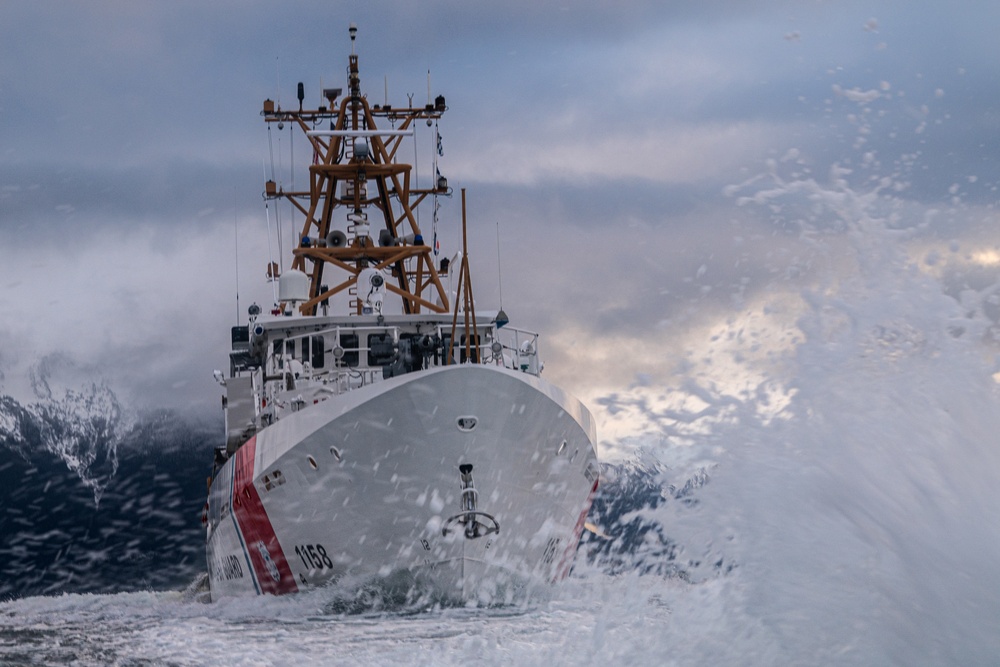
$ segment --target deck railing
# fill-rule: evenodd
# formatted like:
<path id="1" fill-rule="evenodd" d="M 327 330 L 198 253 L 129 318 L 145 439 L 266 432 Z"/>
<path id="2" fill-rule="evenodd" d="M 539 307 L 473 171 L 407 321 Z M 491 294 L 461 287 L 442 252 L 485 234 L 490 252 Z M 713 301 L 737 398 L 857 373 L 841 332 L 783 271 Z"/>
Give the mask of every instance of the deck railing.
<path id="1" fill-rule="evenodd" d="M 431 368 L 458 363 L 477 363 L 499 365 L 509 369 L 538 376 L 543 368 L 539 358 L 537 333 L 509 326 L 498 329 L 494 326 L 480 327 L 471 353 L 466 353 L 464 335 L 454 342 L 451 364 L 446 357 L 452 327 L 442 323 L 418 334 L 398 326 L 333 326 L 280 339 L 280 344 L 269 347 L 263 370 L 263 387 L 256 387 L 259 406 L 275 420 L 286 411 L 296 411 L 335 395 L 339 395 L 383 380 L 391 375 L 385 370 L 397 360 L 401 340 L 410 340 L 411 354 L 416 345 L 420 368 Z M 419 348 L 422 336 L 430 337 L 428 347 Z M 382 337 L 374 340 L 373 334 Z"/>

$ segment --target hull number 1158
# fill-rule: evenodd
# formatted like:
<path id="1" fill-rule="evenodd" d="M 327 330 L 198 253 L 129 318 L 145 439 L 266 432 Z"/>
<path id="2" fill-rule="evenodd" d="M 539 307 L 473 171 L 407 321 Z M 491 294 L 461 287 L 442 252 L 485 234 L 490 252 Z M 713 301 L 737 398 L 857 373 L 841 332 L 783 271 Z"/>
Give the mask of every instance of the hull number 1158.
<path id="1" fill-rule="evenodd" d="M 306 568 L 311 570 L 333 568 L 333 563 L 326 550 L 323 545 L 319 544 L 299 545 L 295 547 L 295 553 L 299 556 Z"/>

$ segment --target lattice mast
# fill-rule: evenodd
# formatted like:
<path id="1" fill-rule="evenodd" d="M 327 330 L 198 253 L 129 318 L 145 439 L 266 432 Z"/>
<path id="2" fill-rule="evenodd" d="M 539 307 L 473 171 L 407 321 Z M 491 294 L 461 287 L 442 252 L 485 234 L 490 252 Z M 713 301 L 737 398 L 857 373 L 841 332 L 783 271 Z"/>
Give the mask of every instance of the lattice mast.
<path id="1" fill-rule="evenodd" d="M 312 148 L 308 190 L 286 191 L 269 180 L 265 187 L 265 198 L 286 199 L 305 217 L 293 256 L 292 269 L 304 272 L 309 278 L 309 298 L 298 306 L 303 315 L 315 315 L 319 304 L 345 291 L 355 294 L 359 275 L 366 269 L 391 270 L 391 276 L 385 283 L 386 290 L 402 298 L 403 313 L 450 312 L 448 296 L 433 261 L 432 248 L 426 244 L 413 211 L 429 195 L 450 195 L 446 179 L 437 175 L 432 189 L 411 188 L 411 165 L 396 160 L 405 138 L 412 137 L 416 121 L 426 120 L 428 124 L 439 119 L 447 108 L 443 95 L 423 107 L 396 108 L 388 104 L 372 106 L 361 92 L 358 56 L 352 51 L 357 29 L 351 25 L 352 53 L 349 57 L 348 95 L 341 97 L 341 89 L 332 88 L 322 91 L 329 105 L 305 110 L 303 84 L 298 87 L 299 110 L 286 111 L 269 99 L 264 102 L 262 115 L 267 123 L 292 123 L 304 133 Z M 345 280 L 327 287 L 324 283 L 324 269 L 330 264 L 348 274 Z M 358 315 L 362 312 L 362 299 L 354 298 L 351 303 Z M 377 245 L 370 233 L 377 230 Z"/>

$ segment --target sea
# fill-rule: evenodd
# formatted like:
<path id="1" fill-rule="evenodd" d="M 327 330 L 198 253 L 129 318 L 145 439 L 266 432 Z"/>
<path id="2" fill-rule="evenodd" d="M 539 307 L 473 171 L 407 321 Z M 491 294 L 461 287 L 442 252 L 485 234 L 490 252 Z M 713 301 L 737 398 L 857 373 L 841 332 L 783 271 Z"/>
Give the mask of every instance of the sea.
<path id="1" fill-rule="evenodd" d="M 794 276 L 774 274 L 767 288 L 735 300 L 673 382 L 647 378 L 602 397 L 597 406 L 612 426 L 602 440 L 602 482 L 571 575 L 541 595 L 505 607 L 461 607 L 409 603 L 393 590 L 329 588 L 286 597 L 205 602 L 202 509 L 219 424 L 166 411 L 135 416 L 102 381 L 49 392 L 41 375 L 35 400 L 0 396 L 0 664 L 137 666 L 281 665 L 989 665 L 1000 657 L 1000 397 L 996 379 L 1000 278 L 973 249 L 908 216 L 904 203 L 883 183 L 856 182 L 847 170 L 798 177 L 779 164 L 727 191 L 735 210 L 781 212 L 780 233 L 804 248 Z"/>

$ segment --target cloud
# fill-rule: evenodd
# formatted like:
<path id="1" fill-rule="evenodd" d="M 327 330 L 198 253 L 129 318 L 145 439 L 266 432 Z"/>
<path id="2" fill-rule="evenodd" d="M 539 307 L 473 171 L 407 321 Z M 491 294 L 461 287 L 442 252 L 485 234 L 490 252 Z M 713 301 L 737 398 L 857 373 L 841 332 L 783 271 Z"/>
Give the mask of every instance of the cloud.
<path id="1" fill-rule="evenodd" d="M 781 138 L 787 127 L 752 122 L 725 124 L 701 123 L 680 124 L 668 123 L 641 132 L 627 126 L 596 128 L 587 123 L 559 132 L 546 133 L 543 128 L 536 128 L 510 136 L 499 136 L 494 132 L 484 133 L 472 139 L 448 165 L 473 182 L 545 186 L 581 180 L 590 183 L 597 181 L 614 182 L 639 179 L 653 186 L 663 184 L 697 184 L 707 180 L 719 182 L 764 153 Z M 480 159 L 482 155 L 490 155 L 490 160 Z"/>
<path id="2" fill-rule="evenodd" d="M 225 363 L 226 329 L 235 317 L 231 219 L 241 220 L 245 299 L 271 300 L 259 277 L 267 255 L 261 199 L 262 164 L 274 149 L 284 179 L 290 180 L 288 132 L 267 134 L 257 113 L 264 97 L 292 100 L 296 81 L 305 81 L 308 96 L 344 76 L 348 21 L 357 21 L 365 89 L 379 101 L 386 81 L 393 101 L 426 94 L 426 70 L 451 107 L 441 125 L 446 145 L 441 169 L 455 187 L 469 186 L 477 292 L 485 308 L 498 302 L 494 224 L 502 223 L 505 309 L 520 323 L 547 333 L 548 371 L 588 396 L 607 395 L 630 385 L 639 370 L 655 385 L 672 379 L 679 348 L 690 350 L 768 296 L 808 284 L 842 244 L 843 228 L 806 193 L 745 207 L 723 194 L 726 184 L 748 183 L 777 163 L 785 181 L 827 186 L 830 165 L 852 170 L 846 182 L 861 193 L 888 177 L 896 188 L 882 203 L 908 232 L 962 239 L 976 214 L 987 218 L 1000 180 L 1000 155 L 985 138 L 997 134 L 995 42 L 988 28 L 998 9 L 982 2 L 975 22 L 949 8 L 898 9 L 889 3 L 657 2 L 510 3 L 488 7 L 449 0 L 422 4 L 377 2 L 355 8 L 354 17 L 319 1 L 286 3 L 280 12 L 264 1 L 146 5 L 103 0 L 74 6 L 44 1 L 0 6 L 0 260 L 0 304 L 9 312 L 33 312 L 33 319 L 8 318 L 0 328 L 8 384 L 20 349 L 26 359 L 63 347 L 157 400 L 184 401 L 196 393 L 215 406 L 209 371 Z M 445 244 L 456 235 L 458 198 L 446 202 L 441 225 Z M 644 352 L 612 368 L 603 351 L 624 347 Z M 874 15 L 878 34 L 863 28 Z"/>
<path id="3" fill-rule="evenodd" d="M 262 211 L 260 166 L 237 162 L 224 166 L 201 162 L 161 161 L 139 169 L 111 164 L 93 166 L 77 163 L 72 168 L 54 163 L 34 162 L 16 162 L 0 163 L 0 202 L 3 206 L 5 232 L 15 232 L 8 237 L 8 243 L 36 245 L 43 239 L 58 237 L 76 243 L 96 228 L 117 227 L 136 228 L 148 225 L 159 227 L 197 226 L 200 211 L 215 207 L 233 209 L 235 192 L 242 210 Z"/>
<path id="4" fill-rule="evenodd" d="M 0 309 L 25 316 L 5 319 L 3 328 L 6 392 L 21 394 L 32 363 L 55 350 L 69 363 L 84 368 L 128 397 L 135 407 L 175 407 L 202 404 L 215 390 L 210 370 L 225 365 L 228 348 L 228 327 L 236 323 L 232 224 L 210 220 L 199 230 L 189 232 L 183 240 L 164 244 L 156 230 L 148 226 L 132 232 L 104 228 L 74 242 L 71 252 L 52 252 L 48 247 L 21 248 L 5 245 L 0 251 L 4 284 L 0 293 Z M 264 252 L 260 245 L 242 248 L 248 259 Z M 258 296 L 248 289 L 246 304 Z M 256 264 L 264 266 L 263 256 Z"/>

